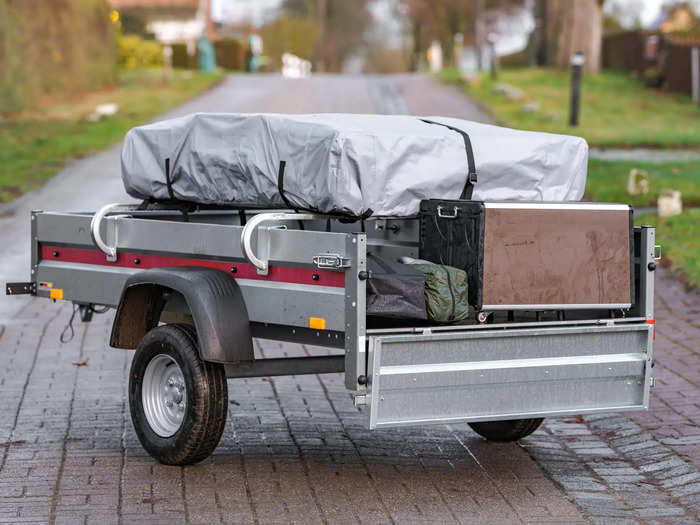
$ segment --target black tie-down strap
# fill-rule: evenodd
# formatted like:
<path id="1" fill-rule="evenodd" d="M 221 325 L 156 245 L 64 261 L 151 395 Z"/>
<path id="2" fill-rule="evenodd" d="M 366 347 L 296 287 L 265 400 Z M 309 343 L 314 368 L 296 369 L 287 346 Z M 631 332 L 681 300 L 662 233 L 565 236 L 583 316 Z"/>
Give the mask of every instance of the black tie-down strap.
<path id="1" fill-rule="evenodd" d="M 279 164 L 278 173 L 278 191 L 282 199 L 287 206 L 295 212 L 297 213 L 301 210 L 313 213 L 321 213 L 317 208 L 308 208 L 296 206 L 289 200 L 285 193 L 284 186 L 284 178 L 286 165 L 286 161 L 281 160 Z M 363 215 L 359 216 L 350 215 L 346 213 L 340 212 L 330 213 L 335 216 L 342 222 L 354 222 L 358 220 L 363 221 L 371 216 L 373 213 L 373 209 L 367 209 Z"/>
<path id="2" fill-rule="evenodd" d="M 470 139 L 467 133 L 462 130 L 446 124 L 425 119 L 420 120 L 426 123 L 440 125 L 458 133 L 462 136 L 464 141 L 468 164 L 468 172 L 464 187 L 460 196 L 460 200 L 471 200 L 472 198 L 474 187 L 477 182 L 477 174 L 475 164 L 473 151 Z"/>

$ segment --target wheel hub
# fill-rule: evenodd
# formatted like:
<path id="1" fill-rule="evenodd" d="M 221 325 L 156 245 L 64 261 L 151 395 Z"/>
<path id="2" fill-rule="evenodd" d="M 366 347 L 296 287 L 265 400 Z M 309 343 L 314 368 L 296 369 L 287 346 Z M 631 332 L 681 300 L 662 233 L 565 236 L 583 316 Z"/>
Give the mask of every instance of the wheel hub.
<path id="1" fill-rule="evenodd" d="M 152 430 L 161 437 L 169 437 L 175 434 L 182 424 L 187 404 L 187 396 L 183 373 L 176 361 L 167 354 L 159 354 L 150 361 L 145 370 L 142 386 L 142 400 L 145 416 Z"/>

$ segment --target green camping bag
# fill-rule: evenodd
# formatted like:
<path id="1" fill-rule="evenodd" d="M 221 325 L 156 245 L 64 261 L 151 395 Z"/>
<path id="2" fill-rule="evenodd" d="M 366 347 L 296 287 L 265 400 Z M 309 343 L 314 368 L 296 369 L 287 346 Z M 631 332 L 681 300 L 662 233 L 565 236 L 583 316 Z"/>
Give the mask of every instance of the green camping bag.
<path id="1" fill-rule="evenodd" d="M 425 301 L 428 318 L 433 321 L 443 323 L 450 323 L 465 320 L 469 314 L 467 273 L 463 270 L 449 266 L 436 264 L 418 259 L 402 258 L 402 262 L 410 264 L 425 274 Z"/>

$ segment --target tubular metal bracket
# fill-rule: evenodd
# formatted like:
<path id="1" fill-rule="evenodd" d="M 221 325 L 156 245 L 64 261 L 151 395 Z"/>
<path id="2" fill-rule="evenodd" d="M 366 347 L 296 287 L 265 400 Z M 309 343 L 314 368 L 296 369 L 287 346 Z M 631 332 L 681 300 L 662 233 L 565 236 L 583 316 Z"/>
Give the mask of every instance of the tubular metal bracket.
<path id="1" fill-rule="evenodd" d="M 325 219 L 326 216 L 308 213 L 271 212 L 269 213 L 261 213 L 250 218 L 244 227 L 241 236 L 241 247 L 244 257 L 257 268 L 257 273 L 261 275 L 267 275 L 269 270 L 269 235 L 258 236 L 258 249 L 261 253 L 261 258 L 257 257 L 252 248 L 252 238 L 261 223 L 273 221 L 291 221 L 293 220 L 302 221 Z"/>
<path id="2" fill-rule="evenodd" d="M 661 245 L 654 245 L 654 260 L 657 261 L 662 259 L 662 249 Z"/>
<path id="3" fill-rule="evenodd" d="M 107 214 L 117 211 L 133 211 L 139 207 L 135 204 L 123 204 L 113 203 L 104 206 L 92 217 L 90 228 L 91 238 L 98 249 L 106 255 L 107 261 L 114 262 L 117 260 L 117 231 L 115 226 L 114 239 L 114 246 L 110 246 L 103 240 L 100 232 L 101 224 Z"/>
<path id="4" fill-rule="evenodd" d="M 314 256 L 312 260 L 315 265 L 320 269 L 338 269 L 347 268 L 351 266 L 349 259 L 345 258 L 338 254 L 328 253 Z"/>

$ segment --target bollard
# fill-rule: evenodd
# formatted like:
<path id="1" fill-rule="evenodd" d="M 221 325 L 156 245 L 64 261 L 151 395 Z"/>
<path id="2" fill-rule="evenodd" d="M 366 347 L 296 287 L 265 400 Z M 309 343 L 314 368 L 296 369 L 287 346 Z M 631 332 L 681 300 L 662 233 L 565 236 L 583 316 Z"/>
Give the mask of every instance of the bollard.
<path id="1" fill-rule="evenodd" d="M 585 57 L 582 52 L 578 51 L 573 54 L 571 58 L 572 73 L 571 82 L 570 114 L 569 125 L 573 127 L 577 126 L 579 121 L 580 101 L 580 97 L 582 74 Z"/>
<path id="2" fill-rule="evenodd" d="M 700 106 L 700 47 L 695 46 L 691 50 L 691 71 L 692 93 L 692 101 Z"/>

